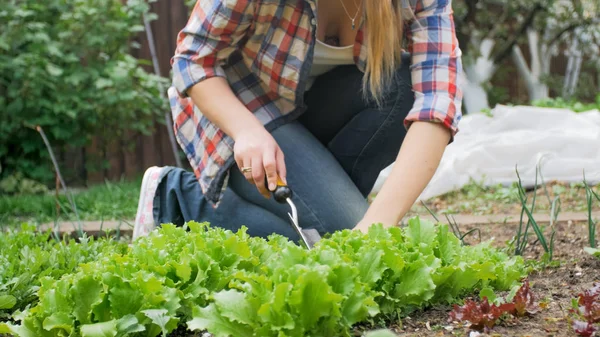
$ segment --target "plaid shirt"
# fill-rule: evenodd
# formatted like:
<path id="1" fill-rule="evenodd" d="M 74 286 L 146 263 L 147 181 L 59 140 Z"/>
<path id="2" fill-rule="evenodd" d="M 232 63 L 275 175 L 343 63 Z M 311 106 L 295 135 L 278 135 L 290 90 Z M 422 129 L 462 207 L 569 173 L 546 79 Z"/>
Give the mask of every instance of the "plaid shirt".
<path id="1" fill-rule="evenodd" d="M 168 90 L 176 137 L 188 159 L 207 199 L 217 207 L 227 186 L 229 168 L 234 164 L 232 139 L 206 118 L 187 95 L 186 91 L 196 83 L 215 76 L 225 77 L 238 98 L 269 130 L 296 117 L 306 109 L 303 100 L 303 94 L 310 71 L 316 31 L 316 0 L 201 0 L 196 3 L 188 23 L 178 35 L 177 49 L 172 60 L 173 84 Z M 455 33 L 451 0 L 402 0 L 404 9 L 410 8 L 415 16 L 407 22 L 405 32 L 411 57 L 412 84 L 416 100 L 404 123 L 407 129 L 412 121 L 440 122 L 455 134 L 461 115 L 462 94 L 459 83 L 462 70 L 461 53 Z M 366 66 L 367 47 L 364 42 L 365 28 L 361 23 L 354 46 L 354 61 L 362 72 Z"/>

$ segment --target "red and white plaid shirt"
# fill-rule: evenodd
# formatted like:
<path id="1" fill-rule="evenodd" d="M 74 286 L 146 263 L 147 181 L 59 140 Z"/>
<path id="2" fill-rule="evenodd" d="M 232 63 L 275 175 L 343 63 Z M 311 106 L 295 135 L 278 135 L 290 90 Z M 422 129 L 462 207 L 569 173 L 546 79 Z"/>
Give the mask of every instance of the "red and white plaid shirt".
<path id="1" fill-rule="evenodd" d="M 176 138 L 186 154 L 206 198 L 217 206 L 227 186 L 229 169 L 234 163 L 232 139 L 205 117 L 186 94 L 187 89 L 199 82 L 215 76 L 225 77 L 239 100 L 269 129 L 282 124 L 305 111 L 303 95 L 311 67 L 316 28 L 316 0 L 201 0 L 196 3 L 188 23 L 179 34 L 176 52 L 172 60 L 173 84 L 168 92 L 174 123 Z M 462 70 L 461 54 L 455 32 L 451 0 L 401 0 L 404 7 L 412 10 L 414 18 L 406 23 L 405 32 L 411 57 L 412 84 L 416 100 L 405 121 L 406 128 L 414 121 L 428 121 L 441 123 L 456 133 L 461 114 L 462 91 L 459 84 Z M 364 42 L 365 28 L 362 24 L 358 30 L 354 48 L 354 60 L 360 70 L 365 71 L 367 48 Z"/>

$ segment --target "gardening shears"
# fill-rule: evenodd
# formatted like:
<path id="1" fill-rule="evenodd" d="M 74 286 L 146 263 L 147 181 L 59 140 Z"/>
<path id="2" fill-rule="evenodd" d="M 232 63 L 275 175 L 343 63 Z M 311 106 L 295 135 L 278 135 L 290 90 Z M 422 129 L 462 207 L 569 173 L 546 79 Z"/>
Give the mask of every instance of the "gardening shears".
<path id="1" fill-rule="evenodd" d="M 287 213 L 290 219 L 293 227 L 299 235 L 307 248 L 311 249 L 314 245 L 317 242 L 322 238 L 316 229 L 302 229 L 299 224 L 298 219 L 297 209 L 292 199 L 293 192 L 286 184 L 282 182 L 279 176 L 277 180 L 277 185 L 276 189 L 272 192 L 274 199 L 279 203 L 283 204 L 288 203 L 291 209 L 291 213 Z"/>

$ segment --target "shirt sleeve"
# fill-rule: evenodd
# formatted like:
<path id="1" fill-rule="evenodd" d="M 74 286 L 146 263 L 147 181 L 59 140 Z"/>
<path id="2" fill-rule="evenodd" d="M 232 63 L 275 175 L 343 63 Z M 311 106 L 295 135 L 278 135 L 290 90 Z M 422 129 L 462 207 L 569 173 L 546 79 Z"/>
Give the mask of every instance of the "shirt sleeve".
<path id="1" fill-rule="evenodd" d="M 410 0 L 415 16 L 408 26 L 407 32 L 408 42 L 408 50 L 411 54 L 411 78 L 416 100 L 405 121 L 407 130 L 414 121 L 427 121 L 441 123 L 452 131 L 452 138 L 458 132 L 458 124 L 461 118 L 462 91 L 461 84 L 462 70 L 461 52 L 456 35 L 451 0 Z"/>
<path id="2" fill-rule="evenodd" d="M 254 9 L 253 0 L 198 0 L 194 7 L 186 25 L 179 33 L 177 39 L 177 47 L 171 62 L 173 73 L 173 85 L 182 97 L 187 97 L 187 90 L 200 81 L 216 76 L 225 77 L 222 65 L 231 54 L 245 35 L 251 23 Z"/>

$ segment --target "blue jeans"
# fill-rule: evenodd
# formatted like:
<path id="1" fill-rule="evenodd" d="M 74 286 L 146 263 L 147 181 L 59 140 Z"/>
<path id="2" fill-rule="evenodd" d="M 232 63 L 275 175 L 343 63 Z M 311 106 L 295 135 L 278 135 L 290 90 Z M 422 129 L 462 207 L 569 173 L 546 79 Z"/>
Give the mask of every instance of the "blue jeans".
<path id="1" fill-rule="evenodd" d="M 281 126 L 271 132 L 286 156 L 287 180 L 294 193 L 292 198 L 298 209 L 299 224 L 304 228 L 314 228 L 323 235 L 338 230 L 353 228 L 362 218 L 368 207 L 367 197 L 381 171 L 395 160 L 406 133 L 403 122 L 414 102 L 409 69 L 409 57 L 405 55 L 401 66 L 396 73 L 393 84 L 386 92 L 380 106 L 364 100 L 361 91 L 363 73 L 353 65 L 338 67 L 318 78 L 304 97 L 308 110 L 297 120 Z M 179 225 L 191 220 L 211 222 L 211 226 L 217 226 L 235 231 L 245 225 L 250 235 L 264 237 L 276 233 L 297 241 L 299 237 L 291 226 L 288 218 L 289 206 L 263 197 L 254 185 L 250 184 L 235 165 L 231 170 L 229 186 L 218 208 L 214 209 L 204 197 L 194 174 L 186 170 L 169 167 L 159 185 L 154 201 L 154 215 L 157 223 L 173 223 Z"/>

